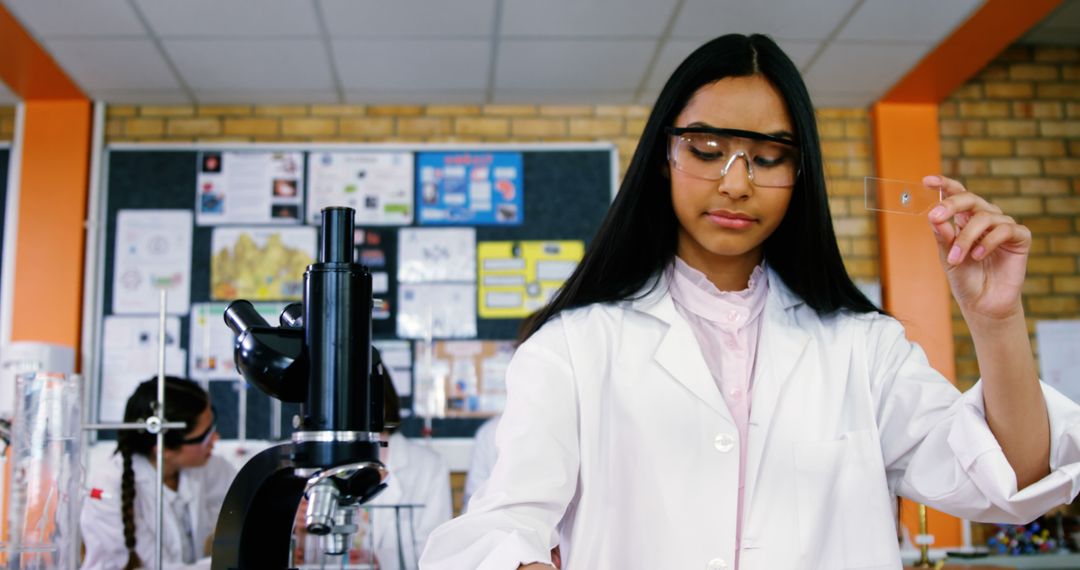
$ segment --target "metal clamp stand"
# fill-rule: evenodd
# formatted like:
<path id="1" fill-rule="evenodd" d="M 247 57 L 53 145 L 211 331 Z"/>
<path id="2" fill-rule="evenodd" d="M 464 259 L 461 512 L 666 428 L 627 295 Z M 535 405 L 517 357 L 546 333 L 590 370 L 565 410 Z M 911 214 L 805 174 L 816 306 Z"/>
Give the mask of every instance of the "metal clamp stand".
<path id="1" fill-rule="evenodd" d="M 82 429 L 90 431 L 109 430 L 125 431 L 130 430 L 144 430 L 156 436 L 156 457 L 157 487 L 156 504 L 157 508 L 156 521 L 155 568 L 160 570 L 163 564 L 162 541 L 163 513 L 163 464 L 164 431 L 170 429 L 184 429 L 188 426 L 183 422 L 168 422 L 164 416 L 165 404 L 165 347 L 166 307 L 167 293 L 163 288 L 160 292 L 157 391 L 157 400 L 154 404 L 153 414 L 142 422 L 101 423 L 85 424 Z"/>

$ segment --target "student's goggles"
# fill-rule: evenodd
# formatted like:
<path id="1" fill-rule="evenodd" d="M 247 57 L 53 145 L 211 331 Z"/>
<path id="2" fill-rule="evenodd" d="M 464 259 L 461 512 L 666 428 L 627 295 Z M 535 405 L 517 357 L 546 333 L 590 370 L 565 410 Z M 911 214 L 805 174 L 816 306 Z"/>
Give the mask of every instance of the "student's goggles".
<path id="1" fill-rule="evenodd" d="M 724 178 L 733 164 L 740 158 L 745 162 L 749 181 L 756 187 L 790 187 L 794 185 L 800 166 L 800 155 L 798 147 L 791 140 L 751 131 L 703 127 L 674 128 L 669 126 L 666 130 L 671 137 L 667 157 L 670 164 L 680 171 L 691 176 L 708 180 L 720 180 Z"/>

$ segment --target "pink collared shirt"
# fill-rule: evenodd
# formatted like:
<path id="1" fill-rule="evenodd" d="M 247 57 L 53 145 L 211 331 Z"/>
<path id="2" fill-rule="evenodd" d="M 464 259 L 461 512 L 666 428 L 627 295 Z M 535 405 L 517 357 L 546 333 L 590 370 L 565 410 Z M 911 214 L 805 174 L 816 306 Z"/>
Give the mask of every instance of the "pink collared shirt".
<path id="1" fill-rule="evenodd" d="M 689 324 L 697 339 L 705 361 L 730 411 L 739 435 L 739 481 L 737 513 L 735 570 L 738 569 L 744 501 L 747 437 L 752 387 L 751 382 L 761 323 L 760 317 L 766 301 L 768 289 L 768 277 L 763 265 L 757 266 L 751 274 L 747 288 L 737 292 L 721 291 L 702 273 L 676 257 L 669 287 L 676 309 Z"/>

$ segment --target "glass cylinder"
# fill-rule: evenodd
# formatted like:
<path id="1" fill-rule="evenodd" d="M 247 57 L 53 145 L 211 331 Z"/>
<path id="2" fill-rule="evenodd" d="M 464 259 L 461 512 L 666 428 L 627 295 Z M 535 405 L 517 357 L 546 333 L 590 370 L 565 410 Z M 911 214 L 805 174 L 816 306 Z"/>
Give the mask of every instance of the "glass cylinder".
<path id="1" fill-rule="evenodd" d="M 8 517 L 9 534 L 7 568 L 23 570 L 71 570 L 78 566 L 77 532 L 81 482 L 81 378 L 77 375 L 35 372 L 19 375 L 16 379 L 16 405 L 12 436 L 11 496 Z"/>

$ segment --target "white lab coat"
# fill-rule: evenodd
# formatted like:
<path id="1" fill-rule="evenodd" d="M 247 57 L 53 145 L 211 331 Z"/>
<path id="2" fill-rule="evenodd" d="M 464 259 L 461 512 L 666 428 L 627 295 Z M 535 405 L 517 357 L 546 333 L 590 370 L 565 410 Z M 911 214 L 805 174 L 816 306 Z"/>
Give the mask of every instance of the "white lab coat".
<path id="1" fill-rule="evenodd" d="M 470 464 L 466 477 L 463 495 L 463 504 L 466 511 L 472 497 L 483 483 L 489 478 L 497 457 L 497 451 L 495 443 L 495 434 L 500 416 L 495 416 L 484 422 L 478 429 L 474 436 Z"/>
<path id="2" fill-rule="evenodd" d="M 166 487 L 163 507 L 163 569 L 209 568 L 209 553 L 206 549 L 207 539 L 212 536 L 223 501 L 236 473 L 235 468 L 222 458 L 213 455 L 203 467 L 184 469 L 180 474 L 178 490 L 174 491 Z M 121 482 L 123 464 L 121 455 L 114 455 L 87 475 L 87 489 L 100 491 L 100 498 L 91 497 L 84 500 L 80 518 L 80 529 L 86 549 L 82 570 L 118 570 L 123 568 L 128 558 L 121 512 Z M 155 569 L 156 505 L 157 474 L 155 469 L 146 457 L 135 454 L 132 458 L 136 489 L 135 504 L 136 551 L 146 569 Z M 198 562 L 192 566 L 183 563 L 182 527 L 175 509 L 184 509 L 188 511 Z"/>
<path id="3" fill-rule="evenodd" d="M 818 316 L 772 272 L 752 386 L 741 545 L 735 545 L 739 449 L 737 430 L 687 323 L 676 311 L 663 278 L 655 291 L 640 300 L 590 306 L 563 313 L 520 346 L 507 372 L 508 400 L 496 437 L 499 456 L 491 477 L 473 499 L 468 512 L 433 532 L 420 564 L 426 570 L 514 570 L 519 563 L 550 560 L 549 549 L 560 544 L 564 569 L 727 569 L 740 548 L 741 570 L 901 569 L 894 515 L 896 493 L 972 520 L 1023 523 L 1076 496 L 1080 483 L 1080 407 L 1043 384 L 1052 434 L 1050 475 L 1017 493 L 1016 478 L 985 422 L 980 384 L 962 395 L 929 365 L 921 348 L 907 341 L 900 323 L 878 314 Z"/>
<path id="4" fill-rule="evenodd" d="M 370 507 L 374 548 L 381 570 L 404 570 L 417 568 L 417 558 L 432 531 L 452 517 L 452 505 L 449 470 L 441 456 L 436 452 L 419 443 L 412 442 L 398 432 L 390 436 L 386 463 L 390 474 L 387 480 L 387 488 L 366 505 Z M 394 506 L 421 505 L 421 509 L 399 508 L 395 514 Z M 400 523 L 400 550 L 399 545 L 398 523 Z M 399 564 L 404 559 L 404 568 Z"/>

